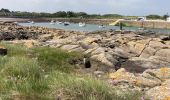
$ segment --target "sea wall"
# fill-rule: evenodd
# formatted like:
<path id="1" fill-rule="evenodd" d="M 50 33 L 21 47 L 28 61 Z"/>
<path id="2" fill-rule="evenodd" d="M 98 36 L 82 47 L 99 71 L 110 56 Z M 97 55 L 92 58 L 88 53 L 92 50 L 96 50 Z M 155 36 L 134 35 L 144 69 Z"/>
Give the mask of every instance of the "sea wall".
<path id="1" fill-rule="evenodd" d="M 170 29 L 170 22 L 160 21 L 143 21 L 145 22 L 137 21 L 121 21 L 128 26 L 142 27 L 151 28 L 157 28 L 166 29 Z"/>

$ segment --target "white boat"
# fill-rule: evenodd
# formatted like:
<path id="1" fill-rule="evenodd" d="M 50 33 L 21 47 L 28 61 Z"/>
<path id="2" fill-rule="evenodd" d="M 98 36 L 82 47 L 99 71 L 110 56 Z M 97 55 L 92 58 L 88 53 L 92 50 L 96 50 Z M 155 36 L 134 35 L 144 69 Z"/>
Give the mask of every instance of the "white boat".
<path id="1" fill-rule="evenodd" d="M 64 22 L 64 26 L 67 26 L 71 24 L 68 22 Z"/>
<path id="2" fill-rule="evenodd" d="M 62 22 L 56 21 L 56 24 L 62 24 Z"/>
<path id="3" fill-rule="evenodd" d="M 103 25 L 99 25 L 99 28 L 105 28 L 105 26 Z"/>
<path id="4" fill-rule="evenodd" d="M 52 25 L 56 24 L 54 22 L 54 20 L 51 20 L 50 24 Z"/>
<path id="5" fill-rule="evenodd" d="M 80 22 L 79 25 L 79 27 L 85 27 L 87 25 L 84 23 Z"/>
<path id="6" fill-rule="evenodd" d="M 33 21 L 29 22 L 32 24 L 35 24 L 35 22 Z"/>

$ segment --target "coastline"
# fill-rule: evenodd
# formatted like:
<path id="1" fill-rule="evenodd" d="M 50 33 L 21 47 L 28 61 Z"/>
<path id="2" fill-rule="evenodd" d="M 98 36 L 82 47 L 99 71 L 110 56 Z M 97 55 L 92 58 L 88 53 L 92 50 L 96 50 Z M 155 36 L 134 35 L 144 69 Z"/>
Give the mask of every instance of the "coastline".
<path id="1" fill-rule="evenodd" d="M 88 24 L 106 25 L 108 25 L 112 23 L 117 21 L 119 19 L 88 19 L 72 18 L 0 18 L 0 22 L 26 22 L 30 21 L 39 22 L 50 22 L 51 20 L 64 22 L 68 22 L 75 23 L 84 22 Z M 158 29 L 170 29 L 170 22 L 163 21 L 153 20 L 155 21 L 150 20 L 141 22 L 142 21 L 140 21 L 124 20 L 122 21 L 121 21 L 125 26 L 130 27 L 138 27 Z"/>
<path id="2" fill-rule="evenodd" d="M 169 69 L 170 61 L 170 36 L 167 35 L 155 34 L 143 31 L 112 31 L 114 30 L 104 31 L 91 32 L 85 33 L 87 32 L 68 31 L 59 29 L 55 29 L 42 27 L 37 27 L 33 26 L 29 27 L 25 27 L 12 23 L 0 23 L 0 40 L 4 41 L 8 43 L 17 44 L 23 44 L 28 48 L 39 47 L 43 47 L 58 48 L 68 52 L 80 52 L 84 55 L 88 55 L 91 60 L 92 66 L 90 72 L 94 73 L 98 73 L 98 72 L 107 74 L 110 73 L 109 78 L 107 81 L 110 80 L 112 85 L 125 89 L 136 90 L 145 92 L 145 96 L 149 96 L 149 98 L 154 98 L 155 100 L 159 97 L 160 98 L 166 98 L 168 92 L 164 91 L 160 89 L 169 87 L 169 85 L 159 85 L 164 84 L 170 80 L 170 67 Z M 153 93 L 154 89 L 158 90 Z"/>

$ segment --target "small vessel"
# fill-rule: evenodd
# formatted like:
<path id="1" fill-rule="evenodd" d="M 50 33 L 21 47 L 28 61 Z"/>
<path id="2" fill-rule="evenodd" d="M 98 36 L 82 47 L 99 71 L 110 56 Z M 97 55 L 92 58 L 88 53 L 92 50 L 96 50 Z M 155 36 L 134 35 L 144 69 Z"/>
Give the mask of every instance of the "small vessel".
<path id="1" fill-rule="evenodd" d="M 105 28 L 105 26 L 103 25 L 99 25 L 99 28 Z"/>
<path id="2" fill-rule="evenodd" d="M 33 21 L 29 22 L 32 24 L 35 24 L 35 22 Z"/>
<path id="3" fill-rule="evenodd" d="M 56 24 L 54 22 L 54 20 L 51 20 L 50 24 L 52 25 Z"/>
<path id="4" fill-rule="evenodd" d="M 56 24 L 62 24 L 62 22 L 56 21 Z"/>
<path id="5" fill-rule="evenodd" d="M 86 23 L 84 23 L 80 22 L 79 25 L 79 27 L 85 27 L 86 25 Z"/>
<path id="6" fill-rule="evenodd" d="M 68 22 L 64 22 L 64 26 L 67 26 L 71 24 Z"/>

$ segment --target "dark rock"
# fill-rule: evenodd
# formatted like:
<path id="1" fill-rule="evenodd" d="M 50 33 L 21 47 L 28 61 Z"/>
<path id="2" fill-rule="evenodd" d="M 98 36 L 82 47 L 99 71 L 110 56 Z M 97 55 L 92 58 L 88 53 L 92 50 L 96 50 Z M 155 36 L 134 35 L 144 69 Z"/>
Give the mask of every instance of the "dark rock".
<path id="1" fill-rule="evenodd" d="M 166 41 L 170 40 L 170 36 L 160 36 L 160 39 L 164 41 Z"/>
<path id="2" fill-rule="evenodd" d="M 9 32 L 5 32 L 5 33 L 0 34 L 0 40 L 14 40 L 16 38 L 15 34 Z"/>
<path id="3" fill-rule="evenodd" d="M 5 48 L 0 48 L 0 55 L 5 56 L 3 55 L 7 55 L 7 49 Z"/>

